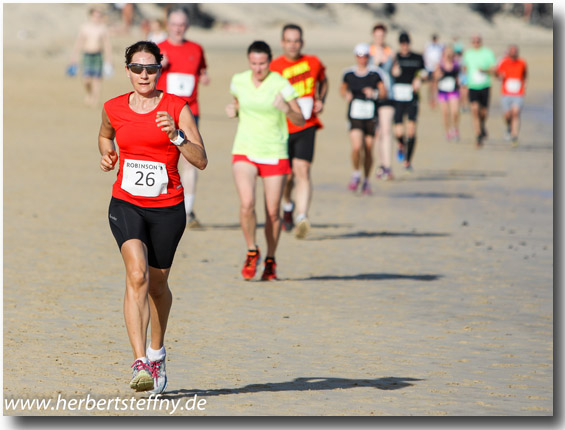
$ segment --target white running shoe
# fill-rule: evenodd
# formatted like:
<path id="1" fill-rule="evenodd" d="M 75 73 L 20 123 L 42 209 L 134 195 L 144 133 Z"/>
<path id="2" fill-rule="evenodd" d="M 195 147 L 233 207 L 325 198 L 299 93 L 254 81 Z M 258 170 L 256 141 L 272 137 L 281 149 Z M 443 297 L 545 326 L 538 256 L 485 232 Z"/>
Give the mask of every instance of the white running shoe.
<path id="1" fill-rule="evenodd" d="M 296 227 L 296 231 L 295 236 L 297 239 L 301 239 L 305 238 L 310 229 L 310 224 L 307 218 L 303 218 L 297 223 Z"/>
<path id="2" fill-rule="evenodd" d="M 130 387 L 138 392 L 142 391 L 146 391 L 150 390 L 154 388 L 154 380 L 152 374 L 152 370 L 148 363 L 146 363 L 141 360 L 136 360 L 131 367 L 133 368 L 132 375 L 132 379 L 130 383 Z"/>
<path id="3" fill-rule="evenodd" d="M 162 360 L 154 361 L 150 361 L 150 366 L 152 370 L 152 376 L 154 380 L 154 389 L 149 392 L 155 394 L 160 394 L 164 392 L 166 388 L 167 384 L 166 365 L 166 356 Z"/>

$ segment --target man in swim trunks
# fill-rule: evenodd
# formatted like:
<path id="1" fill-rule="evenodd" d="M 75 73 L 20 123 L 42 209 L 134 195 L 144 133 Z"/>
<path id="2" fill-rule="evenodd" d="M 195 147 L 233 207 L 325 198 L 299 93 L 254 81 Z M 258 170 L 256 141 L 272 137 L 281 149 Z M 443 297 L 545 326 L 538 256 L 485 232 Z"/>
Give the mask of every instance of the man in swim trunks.
<path id="1" fill-rule="evenodd" d="M 105 14 L 101 6 L 94 6 L 89 11 L 89 18 L 87 22 L 82 25 L 76 40 L 71 57 L 69 68 L 67 70 L 67 74 L 73 76 L 76 72 L 79 57 L 82 53 L 82 69 L 83 81 L 86 91 L 85 104 L 91 107 L 97 106 L 100 98 L 102 86 L 102 81 L 104 69 L 111 74 L 112 64 L 112 52 L 109 31 L 104 21 Z"/>

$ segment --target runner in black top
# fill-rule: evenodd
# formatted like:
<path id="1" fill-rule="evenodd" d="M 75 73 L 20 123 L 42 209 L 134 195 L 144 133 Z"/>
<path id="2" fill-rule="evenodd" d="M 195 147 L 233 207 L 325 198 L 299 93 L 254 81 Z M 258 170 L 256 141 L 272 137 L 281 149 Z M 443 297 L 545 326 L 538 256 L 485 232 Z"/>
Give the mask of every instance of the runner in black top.
<path id="1" fill-rule="evenodd" d="M 415 140 L 416 122 L 418 111 L 418 94 L 422 81 L 426 79 L 427 75 L 422 55 L 414 53 L 410 51 L 410 39 L 408 33 L 402 33 L 399 38 L 400 49 L 396 56 L 392 70 L 392 74 L 395 80 L 393 87 L 393 97 L 395 101 L 395 133 L 399 146 L 398 156 L 400 161 L 404 161 L 404 167 L 411 172 L 411 160 L 415 145 Z M 403 123 L 404 115 L 408 115 L 408 122 L 406 130 L 406 139 Z"/>
<path id="2" fill-rule="evenodd" d="M 370 48 L 368 44 L 361 43 L 355 47 L 356 65 L 345 70 L 340 89 L 340 93 L 348 103 L 348 117 L 350 124 L 350 137 L 352 145 L 352 159 L 354 171 L 349 187 L 350 191 L 356 191 L 361 181 L 361 148 L 364 148 L 364 160 L 363 164 L 365 177 L 362 187 L 363 194 L 370 195 L 371 191 L 369 183 L 369 176 L 373 161 L 372 151 L 377 123 L 377 98 L 382 98 L 386 96 L 386 90 L 378 68 L 368 65 Z"/>

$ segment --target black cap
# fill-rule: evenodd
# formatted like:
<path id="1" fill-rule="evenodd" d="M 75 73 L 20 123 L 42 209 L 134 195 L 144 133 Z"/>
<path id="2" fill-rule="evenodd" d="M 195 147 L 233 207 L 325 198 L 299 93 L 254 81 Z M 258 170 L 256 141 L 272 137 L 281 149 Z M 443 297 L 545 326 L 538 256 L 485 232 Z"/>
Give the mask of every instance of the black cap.
<path id="1" fill-rule="evenodd" d="M 399 37 L 399 43 L 410 43 L 410 38 L 407 32 L 402 32 Z"/>

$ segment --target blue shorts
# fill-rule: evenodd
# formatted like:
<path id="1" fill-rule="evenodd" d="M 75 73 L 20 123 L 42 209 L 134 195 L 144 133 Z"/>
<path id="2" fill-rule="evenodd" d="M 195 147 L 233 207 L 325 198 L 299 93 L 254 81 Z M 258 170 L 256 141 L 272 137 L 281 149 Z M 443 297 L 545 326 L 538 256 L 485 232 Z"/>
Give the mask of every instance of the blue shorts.
<path id="1" fill-rule="evenodd" d="M 513 96 L 503 95 L 501 98 L 501 104 L 504 112 L 507 112 L 513 109 L 511 108 L 514 106 L 518 107 L 518 109 L 522 109 L 524 101 L 524 97 L 522 96 Z"/>
<path id="2" fill-rule="evenodd" d="M 83 77 L 90 77 L 101 78 L 103 70 L 103 59 L 101 53 L 83 53 Z"/>

